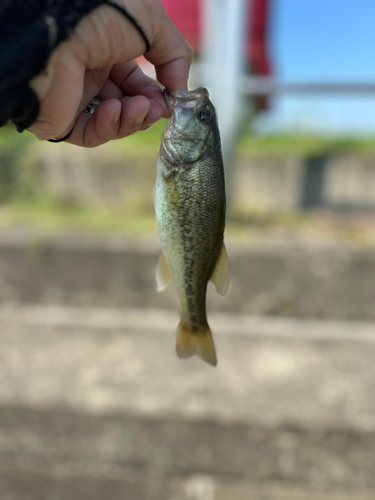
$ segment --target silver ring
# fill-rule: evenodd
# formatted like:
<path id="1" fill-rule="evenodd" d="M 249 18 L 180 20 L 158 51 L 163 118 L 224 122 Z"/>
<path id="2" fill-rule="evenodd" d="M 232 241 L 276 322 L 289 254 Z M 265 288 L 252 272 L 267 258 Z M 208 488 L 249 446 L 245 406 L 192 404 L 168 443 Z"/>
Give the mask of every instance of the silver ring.
<path id="1" fill-rule="evenodd" d="M 87 113 L 93 115 L 93 112 L 94 114 L 96 108 L 102 101 L 99 97 L 95 97 L 88 105 L 84 110 L 84 113 Z"/>

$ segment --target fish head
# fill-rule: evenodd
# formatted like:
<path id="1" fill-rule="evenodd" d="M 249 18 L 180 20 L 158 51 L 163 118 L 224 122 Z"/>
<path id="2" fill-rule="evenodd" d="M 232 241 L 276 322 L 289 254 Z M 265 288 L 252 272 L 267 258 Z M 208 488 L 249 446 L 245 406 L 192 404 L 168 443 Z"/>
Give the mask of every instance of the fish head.
<path id="1" fill-rule="evenodd" d="M 207 150 L 207 142 L 214 143 L 214 137 L 218 135 L 218 130 L 215 109 L 209 98 L 209 94 L 207 90 L 202 87 L 192 91 L 180 90 L 164 90 L 164 95 L 172 116 L 168 122 L 162 137 L 162 146 L 161 151 L 165 158 L 176 167 L 193 163 L 199 160 L 204 155 Z"/>

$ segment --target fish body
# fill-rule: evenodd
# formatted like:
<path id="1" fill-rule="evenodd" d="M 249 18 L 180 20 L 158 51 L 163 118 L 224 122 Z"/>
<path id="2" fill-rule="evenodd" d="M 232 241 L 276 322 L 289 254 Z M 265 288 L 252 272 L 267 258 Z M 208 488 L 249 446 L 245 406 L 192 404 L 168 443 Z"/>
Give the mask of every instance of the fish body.
<path id="1" fill-rule="evenodd" d="M 229 273 L 224 241 L 225 216 L 226 206 L 224 172 L 219 131 L 215 111 L 206 89 L 198 89 L 194 91 L 165 91 L 166 99 L 172 113 L 162 137 L 158 163 L 155 197 L 155 211 L 163 250 L 157 272 L 158 289 L 162 289 L 169 281 L 174 280 L 181 306 L 181 319 L 178 329 L 176 349 L 178 356 L 184 358 L 196 354 L 212 365 L 216 365 L 216 354 L 206 315 L 206 292 L 208 282 L 211 278 L 220 294 L 225 295 L 229 285 Z"/>

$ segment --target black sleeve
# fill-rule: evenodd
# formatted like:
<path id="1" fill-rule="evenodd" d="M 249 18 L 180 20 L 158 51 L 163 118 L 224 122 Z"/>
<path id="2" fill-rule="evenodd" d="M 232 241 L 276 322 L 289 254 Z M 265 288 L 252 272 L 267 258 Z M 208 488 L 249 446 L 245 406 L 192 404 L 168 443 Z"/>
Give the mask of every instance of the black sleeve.
<path id="1" fill-rule="evenodd" d="M 10 119 L 16 126 L 19 133 L 30 126 L 37 118 L 39 111 L 39 100 L 28 84 L 31 79 L 43 70 L 47 63 L 49 56 L 60 42 L 67 38 L 82 17 L 87 14 L 93 9 L 103 3 L 112 4 L 109 1 L 97 0 L 0 0 L 0 128 Z M 146 43 L 146 49 L 149 49 L 148 41 L 143 31 L 134 19 L 123 9 L 113 4 L 111 5 L 116 8 L 130 20 L 137 28 Z"/>

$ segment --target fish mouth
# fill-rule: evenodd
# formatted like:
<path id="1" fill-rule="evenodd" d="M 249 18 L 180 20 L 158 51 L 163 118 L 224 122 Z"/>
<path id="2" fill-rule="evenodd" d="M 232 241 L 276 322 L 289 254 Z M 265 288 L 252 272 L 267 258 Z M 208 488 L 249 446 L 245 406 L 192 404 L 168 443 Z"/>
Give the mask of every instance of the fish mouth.
<path id="1" fill-rule="evenodd" d="M 202 88 L 198 88 L 191 91 L 179 89 L 173 90 L 164 89 L 163 92 L 165 98 L 170 111 L 172 114 L 176 107 L 193 108 L 201 101 L 209 97 L 208 89 Z"/>

